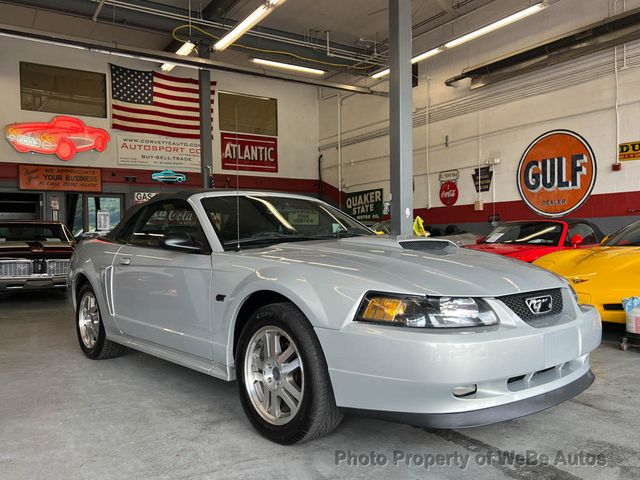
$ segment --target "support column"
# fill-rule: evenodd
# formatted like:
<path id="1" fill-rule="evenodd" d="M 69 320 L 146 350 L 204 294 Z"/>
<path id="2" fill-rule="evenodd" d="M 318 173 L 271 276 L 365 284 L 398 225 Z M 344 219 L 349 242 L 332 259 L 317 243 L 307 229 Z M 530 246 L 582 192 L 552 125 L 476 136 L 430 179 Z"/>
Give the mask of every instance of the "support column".
<path id="1" fill-rule="evenodd" d="M 411 235 L 413 220 L 413 189 L 412 104 L 412 69 L 411 65 L 412 45 L 411 0 L 389 0 L 389 25 L 390 91 L 389 100 L 390 122 L 390 171 L 392 200 L 391 205 L 391 233 L 397 235 Z"/>
<path id="2" fill-rule="evenodd" d="M 199 106 L 200 128 L 200 147 L 201 169 L 203 187 L 208 189 L 213 187 L 210 176 L 213 172 L 212 147 L 212 116 L 211 111 L 212 107 L 211 96 L 211 85 L 210 70 L 206 69 L 199 69 Z M 209 59 L 209 44 L 199 43 L 198 50 L 199 57 Z"/>

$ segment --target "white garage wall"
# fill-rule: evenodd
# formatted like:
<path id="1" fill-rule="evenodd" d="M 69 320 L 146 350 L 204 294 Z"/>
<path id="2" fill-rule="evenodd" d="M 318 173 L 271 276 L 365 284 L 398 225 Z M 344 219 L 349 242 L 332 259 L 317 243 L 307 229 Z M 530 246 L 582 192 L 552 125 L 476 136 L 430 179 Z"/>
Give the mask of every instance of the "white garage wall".
<path id="1" fill-rule="evenodd" d="M 317 91 L 315 87 L 287 82 L 225 72 L 212 72 L 212 80 L 217 81 L 217 90 L 278 98 L 278 108 L 279 170 L 277 174 L 260 172 L 259 175 L 289 178 L 317 179 L 318 112 Z M 159 64 L 132 60 L 126 58 L 14 39 L 2 38 L 0 44 L 0 127 L 16 122 L 48 121 L 56 115 L 52 113 L 20 110 L 19 62 L 24 61 L 92 71 L 108 74 L 108 64 L 112 63 L 133 69 L 150 70 L 159 68 Z M 111 133 L 112 139 L 107 149 L 101 154 L 94 151 L 79 154 L 71 162 L 63 162 L 53 155 L 29 154 L 19 154 L 5 141 L 0 141 L 0 162 L 27 163 L 120 168 L 127 168 L 117 165 L 115 139 L 119 132 L 110 128 L 110 118 L 80 117 L 89 125 L 106 129 Z M 218 126 L 217 110 L 214 106 L 213 130 L 214 173 L 235 173 L 220 168 L 220 138 Z M 191 69 L 175 68 L 170 75 L 197 78 L 197 72 Z M 253 172 L 242 172 L 249 175 Z"/>
<path id="2" fill-rule="evenodd" d="M 499 157 L 502 163 L 496 167 L 494 191 L 482 194 L 486 214 L 491 212 L 492 196 L 498 203 L 519 200 L 516 182 L 517 165 L 524 150 L 538 135 L 555 128 L 572 129 L 584 136 L 594 149 L 599 169 L 594 194 L 640 191 L 640 162 L 626 162 L 621 173 L 610 170 L 617 151 L 615 106 L 616 92 L 613 49 L 496 85 L 470 91 L 468 81 L 451 88 L 444 85 L 444 80 L 458 74 L 465 68 L 480 64 L 601 20 L 612 12 L 613 2 L 605 0 L 560 0 L 539 14 L 444 53 L 420 64 L 420 85 L 413 89 L 414 119 L 414 208 L 440 207 L 438 171 L 460 169 L 458 205 L 471 205 L 478 197 L 471 178 L 472 168 L 492 157 Z M 343 99 L 342 116 L 342 185 L 344 192 L 383 187 L 387 198 L 389 193 L 388 99 L 354 94 Z M 620 137 L 620 142 L 640 140 L 640 49 L 640 43 L 629 44 L 626 50 L 627 68 L 623 67 L 623 47 L 619 48 Z M 527 2 L 497 1 L 462 22 L 443 28 L 414 42 L 414 52 L 430 49 L 451 38 L 523 7 Z M 337 98 L 333 97 L 320 102 L 320 148 L 324 156 L 323 179 L 337 186 Z M 430 95 L 429 154 L 429 176 L 425 149 L 427 131 L 424 120 L 428 91 Z M 626 9 L 640 7 L 640 1 L 627 0 Z M 621 0 L 616 5 L 616 13 L 622 13 Z M 385 83 L 376 88 L 388 88 Z"/>

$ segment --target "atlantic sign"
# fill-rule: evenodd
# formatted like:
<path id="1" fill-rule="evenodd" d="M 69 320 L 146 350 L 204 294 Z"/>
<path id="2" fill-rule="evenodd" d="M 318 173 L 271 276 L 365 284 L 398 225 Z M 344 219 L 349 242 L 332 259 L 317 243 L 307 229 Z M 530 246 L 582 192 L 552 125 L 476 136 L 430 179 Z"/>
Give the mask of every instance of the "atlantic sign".
<path id="1" fill-rule="evenodd" d="M 276 137 L 261 136 L 238 133 L 226 132 L 221 132 L 221 148 L 222 168 L 232 170 L 271 172 L 278 172 L 278 150 Z"/>
<path id="2" fill-rule="evenodd" d="M 532 142 L 522 155 L 518 168 L 517 178 L 519 191 L 523 200 L 530 209 L 545 217 L 560 217 L 566 215 L 580 207 L 587 199 L 591 193 L 595 184 L 597 171 L 596 160 L 592 149 L 585 139 L 576 133 L 568 130 L 554 130 L 543 134 Z"/>

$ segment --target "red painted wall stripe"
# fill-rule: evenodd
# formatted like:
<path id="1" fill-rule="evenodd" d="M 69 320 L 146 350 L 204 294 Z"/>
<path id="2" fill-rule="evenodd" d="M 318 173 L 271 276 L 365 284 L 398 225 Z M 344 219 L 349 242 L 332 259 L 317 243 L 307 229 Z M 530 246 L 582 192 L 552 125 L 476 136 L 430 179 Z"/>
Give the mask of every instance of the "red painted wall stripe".
<path id="1" fill-rule="evenodd" d="M 587 218 L 625 216 L 636 215 L 640 213 L 640 191 L 628 192 L 601 194 L 593 194 L 581 207 L 570 214 L 570 218 Z M 420 216 L 427 222 L 431 224 L 478 223 L 487 223 L 489 215 L 494 213 L 494 204 L 485 202 L 483 211 L 476 212 L 473 205 L 462 205 L 458 206 L 415 209 L 415 214 Z M 495 203 L 495 213 L 500 215 L 501 221 L 522 220 L 531 220 L 543 218 L 529 209 L 521 200 Z"/>

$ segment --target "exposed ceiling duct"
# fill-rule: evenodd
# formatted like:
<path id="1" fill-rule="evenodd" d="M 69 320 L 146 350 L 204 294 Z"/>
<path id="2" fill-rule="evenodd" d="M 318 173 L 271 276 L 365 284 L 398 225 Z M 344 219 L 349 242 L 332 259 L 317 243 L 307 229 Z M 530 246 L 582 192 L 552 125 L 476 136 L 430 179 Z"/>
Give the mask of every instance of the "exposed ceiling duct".
<path id="1" fill-rule="evenodd" d="M 466 69 L 460 74 L 445 81 L 446 86 L 452 86 L 457 82 L 464 79 L 471 79 L 471 89 L 479 88 L 529 73 L 540 69 L 547 68 L 580 57 L 636 40 L 640 39 L 640 8 L 630 11 L 604 20 L 554 39 L 500 58 L 485 64 Z"/>
<path id="2" fill-rule="evenodd" d="M 80 49 L 94 52 L 158 63 L 170 63 L 187 68 L 218 70 L 288 81 L 342 90 L 356 93 L 384 95 L 384 92 L 373 92 L 370 88 L 319 80 L 281 74 L 269 73 L 262 70 L 196 57 L 186 57 L 168 52 L 150 50 L 104 42 L 84 39 L 7 25 L 0 24 L 0 36 L 34 41 L 48 44 Z"/>

